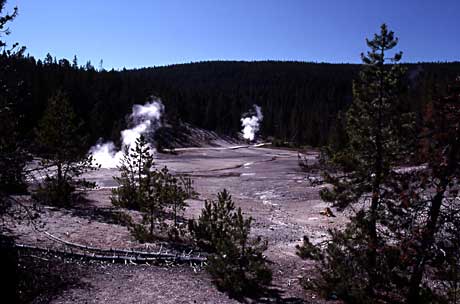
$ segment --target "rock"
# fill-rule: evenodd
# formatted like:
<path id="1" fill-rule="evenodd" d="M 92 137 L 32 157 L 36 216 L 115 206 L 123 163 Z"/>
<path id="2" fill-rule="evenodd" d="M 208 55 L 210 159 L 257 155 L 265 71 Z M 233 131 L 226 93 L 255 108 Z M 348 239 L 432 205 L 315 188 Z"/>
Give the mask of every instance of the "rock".
<path id="1" fill-rule="evenodd" d="M 328 217 L 336 217 L 333 213 L 331 209 L 328 207 L 325 208 L 325 209 L 320 212 L 320 214 Z"/>

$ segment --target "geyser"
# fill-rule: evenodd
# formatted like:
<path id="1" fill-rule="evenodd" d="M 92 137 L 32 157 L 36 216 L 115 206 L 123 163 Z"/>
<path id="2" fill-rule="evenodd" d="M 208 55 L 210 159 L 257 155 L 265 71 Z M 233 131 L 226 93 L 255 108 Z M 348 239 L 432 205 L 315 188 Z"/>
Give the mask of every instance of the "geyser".
<path id="1" fill-rule="evenodd" d="M 257 132 L 259 131 L 260 125 L 261 120 L 262 121 L 263 117 L 261 109 L 261 107 L 257 105 L 254 105 L 254 111 L 253 109 L 255 115 L 253 115 L 241 118 L 241 123 L 243 128 L 242 132 L 244 138 L 250 141 L 253 141 Z"/>
<path id="2" fill-rule="evenodd" d="M 101 165 L 102 168 L 114 168 L 118 166 L 123 155 L 123 150 L 126 148 L 130 149 L 134 148 L 136 140 L 143 134 L 150 132 L 154 132 L 160 125 L 160 119 L 164 110 L 164 106 L 161 101 L 162 100 L 152 98 L 152 100 L 143 105 L 139 105 L 137 104 L 133 105 L 132 112 L 130 116 L 131 123 L 134 124 L 132 128 L 121 131 L 122 149 L 118 151 L 113 142 L 99 143 L 90 148 L 90 152 L 93 156 L 96 163 Z M 149 148 L 153 150 L 153 146 Z"/>

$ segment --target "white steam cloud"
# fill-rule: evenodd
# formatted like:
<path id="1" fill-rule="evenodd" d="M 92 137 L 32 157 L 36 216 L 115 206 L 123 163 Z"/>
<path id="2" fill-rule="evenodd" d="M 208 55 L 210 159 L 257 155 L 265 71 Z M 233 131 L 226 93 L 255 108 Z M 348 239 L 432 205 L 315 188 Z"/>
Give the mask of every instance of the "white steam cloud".
<path id="1" fill-rule="evenodd" d="M 241 118 L 242 127 L 243 127 L 242 133 L 244 138 L 253 141 L 257 132 L 259 131 L 261 121 L 263 120 L 263 116 L 262 114 L 261 107 L 257 105 L 254 105 L 254 109 L 255 115 L 250 116 Z"/>
<path id="2" fill-rule="evenodd" d="M 95 162 L 101 165 L 102 168 L 114 168 L 118 166 L 123 155 L 123 151 L 125 147 L 134 148 L 136 140 L 143 134 L 150 132 L 154 132 L 160 125 L 160 118 L 164 110 L 164 106 L 160 100 L 153 100 L 143 105 L 134 104 L 130 118 L 134 126 L 130 129 L 126 129 L 121 132 L 122 148 L 119 152 L 113 142 L 99 143 L 90 148 L 90 152 L 93 156 Z"/>

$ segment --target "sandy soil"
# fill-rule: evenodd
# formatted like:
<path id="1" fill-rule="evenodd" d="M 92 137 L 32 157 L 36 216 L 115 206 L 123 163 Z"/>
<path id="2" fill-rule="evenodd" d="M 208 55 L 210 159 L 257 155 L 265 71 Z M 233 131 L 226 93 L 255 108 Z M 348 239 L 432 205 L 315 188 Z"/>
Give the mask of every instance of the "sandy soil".
<path id="1" fill-rule="evenodd" d="M 200 194 L 199 199 L 190 201 L 184 217 L 198 217 L 205 200 L 215 198 L 217 192 L 225 188 L 230 191 L 237 206 L 241 207 L 245 214 L 254 218 L 252 233 L 263 237 L 269 241 L 269 248 L 266 253 L 274 271 L 274 287 L 282 292 L 286 303 L 321 303 L 317 296 L 301 289 L 298 283 L 300 276 L 311 272 L 311 265 L 295 256 L 295 245 L 300 244 L 303 236 L 307 235 L 317 241 L 326 237 L 327 228 L 342 226 L 347 218 L 336 212 L 337 217 L 330 218 L 319 214 L 327 205 L 319 199 L 320 186 L 311 186 L 308 176 L 317 178 L 319 173 L 306 173 L 301 171 L 298 165 L 297 152 L 278 149 L 243 147 L 236 149 L 183 149 L 176 155 L 164 154 L 158 155 L 157 166 L 168 166 L 172 172 L 188 174 L 193 177 L 195 188 Z M 91 265 L 82 279 L 87 287 L 67 290 L 55 299 L 53 303 L 235 303 L 224 294 L 217 291 L 204 271 L 195 272 L 191 267 L 185 266 L 166 268 L 155 266 L 103 265 Z M 104 212 L 112 208 L 109 197 L 111 187 L 115 186 L 112 176 L 117 174 L 116 170 L 103 169 L 88 175 L 87 179 L 96 181 L 101 188 L 88 192 L 89 206 L 69 210 L 44 209 L 41 217 L 43 226 L 37 230 L 30 226 L 18 225 L 15 230 L 21 243 L 57 246 L 38 230 L 42 229 L 66 240 L 99 247 L 136 248 L 148 246 L 153 250 L 158 250 L 159 244 L 139 245 L 129 234 L 126 227 L 105 219 Z M 306 156 L 313 162 L 317 155 L 312 151 Z"/>

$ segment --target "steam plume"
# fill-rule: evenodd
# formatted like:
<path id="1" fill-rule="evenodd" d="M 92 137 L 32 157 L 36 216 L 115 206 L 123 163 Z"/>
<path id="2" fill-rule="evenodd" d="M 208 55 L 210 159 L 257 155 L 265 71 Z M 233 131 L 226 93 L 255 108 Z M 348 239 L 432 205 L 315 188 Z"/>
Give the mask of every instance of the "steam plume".
<path id="1" fill-rule="evenodd" d="M 93 156 L 96 163 L 101 165 L 102 168 L 114 168 L 118 166 L 123 155 L 123 151 L 125 147 L 132 148 L 135 146 L 135 141 L 143 134 L 150 132 L 154 132 L 160 125 L 160 118 L 164 110 L 164 106 L 159 99 L 153 100 L 143 105 L 134 104 L 130 118 L 134 126 L 130 129 L 123 130 L 121 133 L 122 149 L 118 152 L 113 142 L 98 143 L 89 149 Z"/>
<path id="2" fill-rule="evenodd" d="M 261 112 L 261 107 L 257 105 L 254 105 L 254 109 L 255 115 L 250 116 L 241 118 L 243 136 L 246 139 L 253 141 L 257 132 L 258 132 L 260 127 L 260 123 L 263 119 L 262 110 Z"/>

